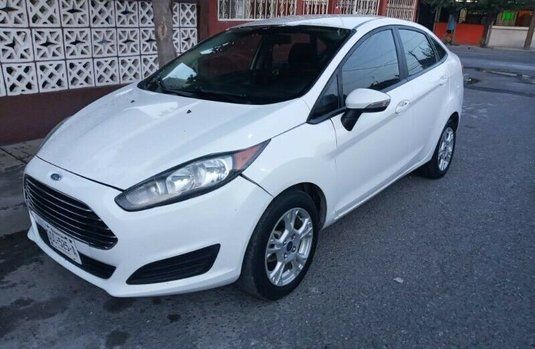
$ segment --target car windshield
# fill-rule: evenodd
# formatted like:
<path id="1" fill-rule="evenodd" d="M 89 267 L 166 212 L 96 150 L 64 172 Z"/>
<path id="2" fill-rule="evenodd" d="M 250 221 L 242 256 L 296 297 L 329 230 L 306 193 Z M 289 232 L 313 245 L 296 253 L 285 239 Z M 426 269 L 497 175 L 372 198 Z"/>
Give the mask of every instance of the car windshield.
<path id="1" fill-rule="evenodd" d="M 270 26 L 268 27 L 246 27 L 229 30 L 207 40 L 180 56 L 148 78 L 140 83 L 139 87 L 148 90 L 197 98 L 247 104 L 266 104 L 292 99 L 302 95 L 309 89 L 352 31 L 346 29 L 305 26 Z"/>

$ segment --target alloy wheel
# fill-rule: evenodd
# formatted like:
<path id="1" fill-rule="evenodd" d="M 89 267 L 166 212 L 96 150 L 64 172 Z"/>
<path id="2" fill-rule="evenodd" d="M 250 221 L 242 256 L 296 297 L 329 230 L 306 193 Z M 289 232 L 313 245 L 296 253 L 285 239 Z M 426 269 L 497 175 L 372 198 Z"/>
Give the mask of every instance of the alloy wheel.
<path id="1" fill-rule="evenodd" d="M 453 153 L 455 139 L 455 135 L 454 130 L 450 127 L 446 127 L 443 132 L 441 137 L 439 149 L 438 154 L 438 166 L 440 171 L 445 171 L 450 164 Z"/>
<path id="2" fill-rule="evenodd" d="M 310 254 L 313 240 L 313 224 L 310 214 L 302 208 L 292 208 L 285 213 L 280 218 L 271 232 L 266 248 L 265 257 L 265 270 L 271 283 L 277 286 L 284 286 L 292 282 L 302 271 Z"/>

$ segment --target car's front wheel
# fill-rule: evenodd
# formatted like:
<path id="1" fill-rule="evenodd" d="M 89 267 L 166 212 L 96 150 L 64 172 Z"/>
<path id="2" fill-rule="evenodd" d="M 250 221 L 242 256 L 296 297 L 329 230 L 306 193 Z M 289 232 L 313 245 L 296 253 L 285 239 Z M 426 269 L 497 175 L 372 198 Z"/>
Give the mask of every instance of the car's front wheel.
<path id="1" fill-rule="evenodd" d="M 306 273 L 312 261 L 316 246 L 319 226 L 319 217 L 313 201 L 309 195 L 299 190 L 291 190 L 280 195 L 271 203 L 262 216 L 257 225 L 248 245 L 243 262 L 242 271 L 238 284 L 243 290 L 257 297 L 274 300 L 284 297 L 297 287 Z"/>

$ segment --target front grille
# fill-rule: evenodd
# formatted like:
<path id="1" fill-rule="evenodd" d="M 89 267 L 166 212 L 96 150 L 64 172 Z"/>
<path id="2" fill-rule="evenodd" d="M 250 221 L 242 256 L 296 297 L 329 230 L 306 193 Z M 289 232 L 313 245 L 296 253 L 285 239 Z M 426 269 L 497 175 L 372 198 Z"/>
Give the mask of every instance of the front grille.
<path id="1" fill-rule="evenodd" d="M 43 184 L 26 175 L 24 182 L 25 193 L 28 207 L 44 220 L 62 232 L 80 241 L 99 249 L 109 249 L 117 243 L 117 238 L 102 220 L 85 204 Z"/>
<path id="2" fill-rule="evenodd" d="M 59 254 L 63 256 L 66 260 L 82 269 L 83 270 L 91 274 L 103 279 L 107 279 L 111 277 L 116 268 L 114 266 L 110 265 L 104 263 L 91 258 L 79 252 L 78 252 L 82 264 L 79 264 L 71 259 L 60 251 L 55 249 L 50 243 L 48 235 L 43 227 L 39 225 L 37 225 L 39 235 L 46 245 L 52 248 Z"/>
<path id="3" fill-rule="evenodd" d="M 174 257 L 158 261 L 145 265 L 132 274 L 127 281 L 127 284 L 147 284 L 178 280 L 202 274 L 210 270 L 214 263 L 220 248 L 220 244 L 216 244 L 198 250 Z"/>

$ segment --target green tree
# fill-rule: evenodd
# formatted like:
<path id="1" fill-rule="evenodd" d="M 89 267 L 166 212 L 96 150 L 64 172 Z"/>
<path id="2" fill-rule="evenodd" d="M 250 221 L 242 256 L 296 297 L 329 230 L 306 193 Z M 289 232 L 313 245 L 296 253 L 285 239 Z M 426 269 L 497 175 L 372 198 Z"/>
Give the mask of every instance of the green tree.
<path id="1" fill-rule="evenodd" d="M 424 0 L 424 2 L 428 4 L 432 7 L 436 9 L 443 8 L 452 8 L 450 9 L 456 8 L 456 2 L 453 0 Z"/>
<path id="2" fill-rule="evenodd" d="M 435 10 L 434 27 L 439 20 L 440 16 L 442 10 L 444 10 L 448 11 L 448 13 L 455 11 L 458 9 L 458 4 L 459 3 L 454 0 L 424 0 L 424 2 L 428 4 Z"/>

